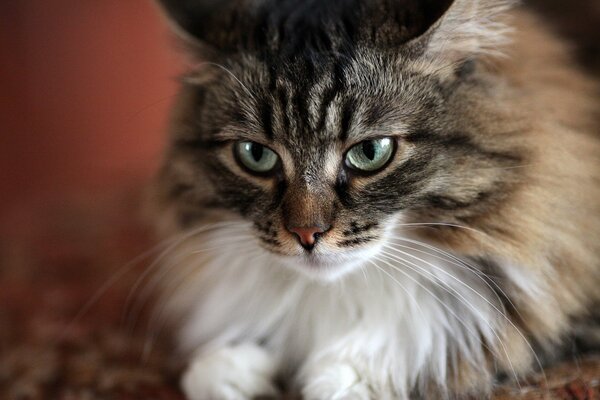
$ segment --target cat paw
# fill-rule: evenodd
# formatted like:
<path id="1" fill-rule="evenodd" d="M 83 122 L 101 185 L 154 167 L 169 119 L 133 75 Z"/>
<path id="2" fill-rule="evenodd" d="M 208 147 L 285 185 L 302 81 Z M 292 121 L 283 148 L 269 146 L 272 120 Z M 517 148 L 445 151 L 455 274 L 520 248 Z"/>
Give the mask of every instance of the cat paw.
<path id="1" fill-rule="evenodd" d="M 352 365 L 344 363 L 339 364 L 315 366 L 306 371 L 302 393 L 304 400 L 368 400 L 373 398 L 369 383 L 363 380 L 358 372 Z"/>
<path id="2" fill-rule="evenodd" d="M 248 400 L 260 397 L 276 397 L 278 393 L 273 383 L 273 379 L 276 372 L 276 364 L 270 355 L 263 349 L 253 344 L 243 344 L 237 346 L 227 347 L 210 353 L 200 354 L 191 361 L 182 379 L 182 388 L 188 400 Z"/>

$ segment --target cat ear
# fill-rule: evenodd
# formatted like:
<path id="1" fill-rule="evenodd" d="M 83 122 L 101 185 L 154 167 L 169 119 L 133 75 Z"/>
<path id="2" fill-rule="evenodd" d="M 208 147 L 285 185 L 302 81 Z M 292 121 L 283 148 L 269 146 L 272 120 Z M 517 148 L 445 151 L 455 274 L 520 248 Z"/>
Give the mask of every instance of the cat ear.
<path id="1" fill-rule="evenodd" d="M 202 53 L 208 53 L 216 51 L 219 47 L 218 38 L 216 34 L 219 30 L 220 19 L 226 14 L 227 9 L 231 7 L 232 0 L 155 0 L 167 18 L 174 32 L 183 40 L 186 45 L 193 47 L 196 51 L 201 50 Z"/>
<path id="2" fill-rule="evenodd" d="M 514 0 L 455 0 L 441 2 L 448 3 L 445 11 L 423 34 L 412 41 L 413 47 L 421 50 L 419 54 L 424 66 L 428 65 L 438 69 L 440 65 L 453 65 L 482 54 L 487 55 L 497 55 L 502 53 L 502 48 L 509 40 L 510 27 L 506 23 L 505 18 L 507 11 L 518 1 Z M 421 4 L 423 9 L 427 8 L 427 1 L 414 0 Z"/>

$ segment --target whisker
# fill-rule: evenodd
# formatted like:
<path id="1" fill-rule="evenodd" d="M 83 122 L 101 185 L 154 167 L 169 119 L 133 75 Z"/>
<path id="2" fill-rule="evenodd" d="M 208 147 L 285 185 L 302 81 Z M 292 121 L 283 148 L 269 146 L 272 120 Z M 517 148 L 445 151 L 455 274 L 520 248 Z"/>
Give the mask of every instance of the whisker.
<path id="1" fill-rule="evenodd" d="M 454 280 L 474 293 L 479 297 L 483 299 L 486 303 L 492 307 L 505 318 L 508 319 L 504 311 L 506 310 L 502 311 L 478 291 L 473 288 L 473 287 L 454 275 L 440 267 L 434 264 L 416 256 L 407 252 L 398 249 L 392 246 L 388 245 L 383 246 L 402 255 L 408 256 L 418 261 L 420 261 L 433 268 Z M 490 286 L 488 286 L 493 293 L 495 293 Z M 392 255 L 391 253 L 385 252 L 384 253 Z M 469 272 L 473 272 L 472 270 L 468 270 Z M 501 299 L 497 296 L 498 300 Z"/>
<path id="2" fill-rule="evenodd" d="M 179 245 L 189 238 L 212 229 L 216 229 L 220 227 L 224 227 L 239 224 L 239 222 L 231 222 L 223 222 L 199 226 L 187 232 L 184 232 L 172 238 L 166 240 L 167 244 L 166 248 L 150 265 L 141 275 L 136 281 L 132 287 L 125 301 L 121 320 L 123 321 L 129 309 L 130 303 L 138 288 L 146 277 L 156 268 L 157 268 L 165 257 Z"/>
<path id="3" fill-rule="evenodd" d="M 505 345 L 504 343 L 488 321 L 480 315 L 478 310 L 471 304 L 459 293 L 439 283 L 423 274 L 416 264 L 410 262 L 395 256 L 391 256 L 387 255 L 386 257 L 392 260 L 397 261 L 419 275 L 435 284 L 443 290 L 468 306 L 479 315 L 480 320 L 484 322 L 501 345 L 510 364 L 515 379 L 520 389 L 519 380 Z M 479 343 L 493 354 L 496 353 L 478 337 L 456 313 L 427 288 L 400 268 L 389 263 L 388 264 L 390 267 L 404 274 L 411 279 L 432 296 L 463 325 L 463 327 L 469 331 L 473 337 L 478 338 Z M 411 267 L 409 264 L 415 265 L 415 268 Z"/>
<path id="4" fill-rule="evenodd" d="M 384 269 L 370 260 L 368 261 L 374 266 L 382 273 L 383 273 L 399 286 L 402 288 L 416 308 L 417 308 L 423 317 L 425 316 L 425 315 L 422 309 L 416 300 L 416 298 L 407 290 L 408 289 L 392 275 Z"/>
<path id="5" fill-rule="evenodd" d="M 502 302 L 495 290 L 491 286 L 491 285 L 484 277 L 489 276 L 471 264 L 467 263 L 451 253 L 447 252 L 432 245 L 422 242 L 410 239 L 406 239 L 401 237 L 396 237 L 396 239 L 419 245 L 447 256 L 456 261 L 452 264 L 463 268 L 477 275 L 496 295 L 498 300 Z M 530 342 L 520 329 L 503 313 L 501 314 L 506 320 L 516 331 L 526 344 L 532 353 L 541 373 L 545 383 L 547 384 L 547 378 L 541 361 L 537 353 Z M 522 317 L 516 306 L 505 291 L 492 279 L 491 281 L 494 286 L 508 302 L 511 307 L 515 310 L 517 316 Z M 398 245 L 398 246 L 407 247 L 415 251 L 421 251 L 407 246 Z"/>
<path id="6" fill-rule="evenodd" d="M 119 270 L 112 274 L 92 296 L 82 306 L 77 313 L 66 326 L 59 337 L 59 341 L 63 341 L 76 324 L 84 315 L 88 313 L 93 306 L 102 298 L 110 288 L 114 285 L 127 273 L 131 271 L 131 269 L 150 256 L 154 253 L 160 250 L 160 248 L 166 245 L 162 243 L 155 246 L 149 250 L 139 255 L 119 269 Z"/>
<path id="7" fill-rule="evenodd" d="M 444 227 L 449 227 L 461 229 L 473 232 L 483 236 L 487 238 L 490 238 L 489 234 L 477 229 L 467 226 L 453 223 L 439 222 L 430 222 L 426 223 L 398 223 L 397 226 L 400 227 L 433 227 L 437 226 Z"/>
<path id="8" fill-rule="evenodd" d="M 499 278 L 496 276 L 488 274 L 471 264 L 449 252 L 443 250 L 437 247 L 424 242 L 412 239 L 408 239 L 400 236 L 395 236 L 392 238 L 417 245 L 433 251 L 438 254 L 448 257 L 447 261 L 456 266 L 470 271 L 480 277 L 482 281 L 496 293 L 497 299 L 502 302 L 495 290 L 497 290 L 506 299 L 511 307 L 516 311 L 518 316 L 522 316 L 519 313 L 517 308 L 508 295 L 502 288 L 493 278 Z M 435 257 L 437 256 L 424 251 L 407 246 L 402 246 Z M 491 288 L 492 284 L 496 289 Z"/>
<path id="9" fill-rule="evenodd" d="M 221 250 L 224 246 L 221 244 L 216 246 L 190 252 L 180 254 L 176 261 L 174 261 L 159 269 L 160 273 L 154 277 L 151 281 L 146 284 L 137 297 L 137 301 L 131 308 L 129 315 L 129 330 L 133 331 L 139 317 L 151 294 L 170 272 L 183 261 L 190 256 L 217 250 Z M 252 237 L 249 234 L 244 236 L 234 237 L 232 242 L 225 244 L 234 244 Z"/>
<path id="10" fill-rule="evenodd" d="M 385 247 L 394 248 L 400 247 L 432 257 L 442 261 L 447 262 L 454 266 L 458 267 L 472 273 L 483 282 L 486 287 L 488 287 L 495 296 L 499 303 L 502 304 L 502 300 L 490 282 L 490 280 L 506 299 L 506 294 L 502 289 L 491 277 L 491 276 L 473 266 L 462 262 L 460 258 L 454 256 L 450 253 L 447 253 L 442 250 L 438 249 L 439 252 L 443 254 L 446 253 L 446 256 L 453 256 L 456 260 L 438 255 L 413 247 L 393 242 L 394 246 L 387 245 Z M 426 246 L 426 243 L 421 243 L 421 245 Z M 395 238 L 399 240 L 405 240 L 401 238 Z M 511 302 L 511 306 L 515 307 Z M 431 247 L 435 249 L 432 245 Z"/>
<path id="11" fill-rule="evenodd" d="M 169 247 L 169 244 L 177 240 L 178 236 L 175 236 L 164 240 L 131 260 L 125 264 L 109 277 L 102 285 L 92 296 L 90 299 L 86 301 L 72 319 L 66 326 L 58 337 L 58 340 L 61 341 L 65 338 L 75 325 L 104 295 L 112 287 L 138 264 L 163 248 Z"/>
<path id="12" fill-rule="evenodd" d="M 168 319 L 164 315 L 167 309 L 167 301 L 163 301 L 162 306 L 156 306 L 146 324 L 146 340 L 143 347 L 142 357 L 142 361 L 146 362 L 152 351 L 154 342 L 164 328 Z M 198 270 L 193 269 L 181 275 L 177 281 L 173 280 L 169 286 L 169 292 L 174 292 L 185 283 L 188 282 L 188 278 Z M 253 254 L 260 253 L 256 247 L 252 246 L 246 246 L 237 250 L 247 251 L 248 257 L 252 257 Z M 264 253 L 259 255 L 264 257 Z M 227 243 L 231 245 L 236 243 Z"/>
<path id="13" fill-rule="evenodd" d="M 497 290 L 514 310 L 518 316 L 522 318 L 522 316 L 516 306 L 512 301 L 507 293 L 503 289 L 493 278 L 499 278 L 498 276 L 490 275 L 479 269 L 479 268 L 449 252 L 443 250 L 437 247 L 424 242 L 412 239 L 409 239 L 398 236 L 394 236 L 393 239 L 395 239 L 421 246 L 449 258 L 443 258 L 422 250 L 409 246 L 402 245 L 395 243 L 395 246 L 406 248 L 415 251 L 431 256 L 435 258 L 449 262 L 453 265 L 471 272 L 479 277 L 486 286 L 495 293 L 498 301 L 502 304 L 502 300 L 495 291 Z"/>

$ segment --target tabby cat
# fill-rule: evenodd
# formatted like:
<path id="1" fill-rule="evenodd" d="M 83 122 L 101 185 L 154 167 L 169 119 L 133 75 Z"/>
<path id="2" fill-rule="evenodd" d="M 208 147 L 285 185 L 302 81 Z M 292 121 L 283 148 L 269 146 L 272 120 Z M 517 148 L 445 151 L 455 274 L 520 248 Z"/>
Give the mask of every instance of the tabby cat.
<path id="1" fill-rule="evenodd" d="M 485 398 L 500 381 L 518 382 L 541 367 L 592 320 L 600 302 L 600 142 L 596 83 L 574 65 L 567 47 L 524 7 L 502 0 L 163 0 L 159 2 L 195 63 L 184 76 L 173 118 L 170 143 L 155 190 L 161 228 L 171 239 L 160 278 L 168 316 L 177 316 L 178 342 L 188 365 L 181 382 L 189 400 L 247 399 L 277 395 L 284 388 L 307 399 Z"/>

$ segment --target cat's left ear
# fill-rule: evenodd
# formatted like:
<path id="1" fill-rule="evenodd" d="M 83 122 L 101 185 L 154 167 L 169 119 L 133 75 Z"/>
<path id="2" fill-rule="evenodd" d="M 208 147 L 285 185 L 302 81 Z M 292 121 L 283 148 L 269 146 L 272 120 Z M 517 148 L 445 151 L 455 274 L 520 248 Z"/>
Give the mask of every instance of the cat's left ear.
<path id="1" fill-rule="evenodd" d="M 506 23 L 506 13 L 519 1 L 515 0 L 454 0 L 441 17 L 422 35 L 407 45 L 417 49 L 423 68 L 430 66 L 432 71 L 439 66 L 458 64 L 462 61 L 484 55 L 497 55 L 502 53 L 502 48 L 509 40 L 511 29 Z"/>

